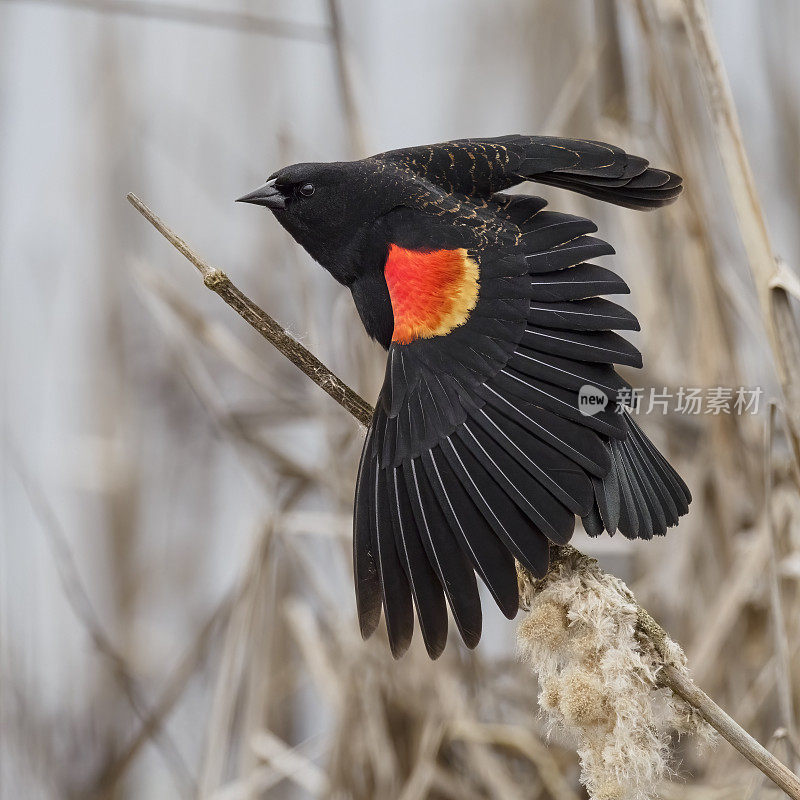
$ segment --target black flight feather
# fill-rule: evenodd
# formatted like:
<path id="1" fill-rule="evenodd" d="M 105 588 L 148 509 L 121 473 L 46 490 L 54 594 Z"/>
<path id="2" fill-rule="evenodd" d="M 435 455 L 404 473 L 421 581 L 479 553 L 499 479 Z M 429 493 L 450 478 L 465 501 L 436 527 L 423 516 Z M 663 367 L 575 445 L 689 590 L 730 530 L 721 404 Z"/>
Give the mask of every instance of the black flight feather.
<path id="1" fill-rule="evenodd" d="M 508 549 L 502 544 L 438 449 L 434 448 L 421 458 L 440 507 L 452 530 L 459 540 L 465 553 L 504 614 L 511 620 L 518 611 L 518 594 L 516 570 L 513 557 Z"/>
<path id="2" fill-rule="evenodd" d="M 429 560 L 438 576 L 462 639 L 468 647 L 476 646 L 481 636 L 482 615 L 475 574 L 472 566 L 452 532 L 437 502 L 420 459 L 407 461 L 403 467 L 406 487 L 422 542 L 428 554 Z"/>

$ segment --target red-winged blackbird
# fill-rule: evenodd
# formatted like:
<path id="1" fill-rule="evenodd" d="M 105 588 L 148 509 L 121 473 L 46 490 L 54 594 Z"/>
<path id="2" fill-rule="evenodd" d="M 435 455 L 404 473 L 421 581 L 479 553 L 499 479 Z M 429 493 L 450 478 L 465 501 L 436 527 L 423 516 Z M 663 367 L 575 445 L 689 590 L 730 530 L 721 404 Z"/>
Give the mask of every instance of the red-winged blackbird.
<path id="1" fill-rule="evenodd" d="M 239 200 L 269 207 L 282 225 L 336 280 L 349 287 L 367 333 L 388 350 L 386 377 L 364 445 L 355 493 L 354 562 L 357 605 L 362 635 L 369 636 L 377 626 L 383 606 L 392 653 L 398 658 L 410 645 L 415 609 L 428 653 L 435 659 L 446 645 L 448 603 L 464 643 L 473 648 L 480 638 L 482 620 L 476 571 L 509 619 L 519 610 L 515 558 L 537 577 L 547 572 L 550 545 L 569 542 L 578 514 L 590 536 L 618 530 L 629 539 L 662 535 L 687 511 L 691 496 L 683 481 L 625 411 L 616 408 L 631 390 L 612 365 L 641 366 L 641 354 L 614 330 L 639 330 L 632 313 L 599 295 L 628 293 L 628 286 L 611 270 L 586 262 L 615 252 L 609 244 L 590 235 L 598 229 L 588 219 L 544 210 L 545 199 L 500 193 L 525 180 L 561 187 L 632 209 L 652 209 L 673 201 L 682 189 L 681 178 L 619 148 L 595 141 L 512 135 L 489 139 L 468 139 L 387 152 L 355 162 L 297 164 L 275 172 L 262 187 Z M 608 404 L 591 415 L 578 406 L 586 392 Z"/>

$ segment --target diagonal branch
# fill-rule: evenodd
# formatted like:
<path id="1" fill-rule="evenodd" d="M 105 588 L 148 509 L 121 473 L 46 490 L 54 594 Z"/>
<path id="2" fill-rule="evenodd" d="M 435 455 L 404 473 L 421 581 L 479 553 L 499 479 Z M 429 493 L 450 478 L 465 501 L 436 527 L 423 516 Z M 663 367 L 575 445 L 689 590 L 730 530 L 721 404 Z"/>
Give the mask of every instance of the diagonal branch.
<path id="1" fill-rule="evenodd" d="M 265 338 L 362 424 L 369 425 L 373 410 L 369 404 L 340 379 L 271 317 L 238 289 L 222 271 L 209 265 L 135 195 L 131 193 L 126 198 L 155 228 L 199 270 L 206 286 L 216 293 Z M 672 666 L 665 654 L 666 632 L 656 623 L 645 609 L 637 606 L 641 634 L 647 636 L 664 659 L 664 665 L 659 675 L 661 682 L 687 703 L 745 757 L 794 800 L 800 800 L 800 779 L 732 719 L 698 687 Z M 566 553 L 574 549 L 568 546 L 561 550 Z"/>
<path id="2" fill-rule="evenodd" d="M 290 334 L 278 323 L 238 289 L 223 271 L 213 267 L 203 260 L 179 237 L 170 229 L 134 194 L 130 193 L 126 197 L 138 211 L 199 270 L 207 287 L 216 293 L 266 339 L 328 394 L 348 411 L 364 426 L 369 426 L 373 411 L 372 407 Z"/>

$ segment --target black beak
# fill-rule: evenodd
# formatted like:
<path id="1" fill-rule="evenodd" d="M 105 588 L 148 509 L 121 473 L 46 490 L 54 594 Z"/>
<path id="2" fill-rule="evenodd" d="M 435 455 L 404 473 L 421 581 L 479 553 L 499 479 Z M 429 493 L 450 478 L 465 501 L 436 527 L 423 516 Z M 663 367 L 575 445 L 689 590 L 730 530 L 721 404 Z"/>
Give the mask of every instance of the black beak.
<path id="1" fill-rule="evenodd" d="M 274 209 L 284 209 L 286 206 L 286 199 L 282 192 L 275 185 L 276 178 L 273 178 L 256 190 L 237 199 L 236 202 L 241 202 L 259 205 Z"/>

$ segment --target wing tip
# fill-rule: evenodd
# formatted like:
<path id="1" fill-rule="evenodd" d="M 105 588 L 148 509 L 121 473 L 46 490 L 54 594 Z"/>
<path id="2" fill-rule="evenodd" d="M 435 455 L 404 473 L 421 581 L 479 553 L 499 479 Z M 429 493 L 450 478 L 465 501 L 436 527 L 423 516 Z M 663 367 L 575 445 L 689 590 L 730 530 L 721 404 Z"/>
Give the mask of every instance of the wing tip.
<path id="1" fill-rule="evenodd" d="M 391 653 L 394 660 L 400 660 L 407 652 L 410 646 L 412 638 L 411 635 L 398 638 L 389 633 L 389 644 Z"/>
<path id="2" fill-rule="evenodd" d="M 359 628 L 361 636 L 364 641 L 368 640 L 374 633 L 377 628 L 380 621 L 380 606 L 376 615 L 371 610 L 365 611 L 359 610 L 358 614 Z"/>

